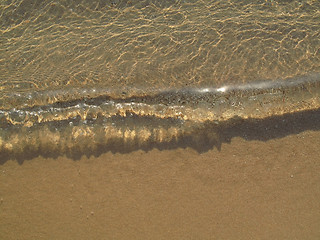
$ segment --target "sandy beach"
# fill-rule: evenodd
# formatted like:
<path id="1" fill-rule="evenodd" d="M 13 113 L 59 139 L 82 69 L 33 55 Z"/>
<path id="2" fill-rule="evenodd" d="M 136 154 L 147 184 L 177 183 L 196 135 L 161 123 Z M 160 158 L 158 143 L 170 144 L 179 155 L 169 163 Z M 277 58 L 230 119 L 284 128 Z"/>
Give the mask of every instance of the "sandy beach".
<path id="1" fill-rule="evenodd" d="M 223 143 L 220 150 L 216 148 L 200 153 L 191 148 L 160 151 L 156 149 L 145 152 L 140 150 L 125 154 L 104 153 L 98 157 L 83 157 L 77 161 L 62 156 L 55 159 L 38 157 L 20 164 L 13 160 L 5 161 L 0 167 L 0 239 L 7 239 L 320 239 L 320 172 L 319 151 L 320 132 L 307 130 L 303 132 L 265 141 L 252 140 L 248 141 L 241 137 L 232 138 L 231 143 Z"/>
<path id="2" fill-rule="evenodd" d="M 0 2 L 0 240 L 23 239 L 121 239 L 275 239 L 320 240 L 320 1 L 312 0 L 281 1 L 193 0 L 120 0 L 92 1 L 14 0 Z"/>

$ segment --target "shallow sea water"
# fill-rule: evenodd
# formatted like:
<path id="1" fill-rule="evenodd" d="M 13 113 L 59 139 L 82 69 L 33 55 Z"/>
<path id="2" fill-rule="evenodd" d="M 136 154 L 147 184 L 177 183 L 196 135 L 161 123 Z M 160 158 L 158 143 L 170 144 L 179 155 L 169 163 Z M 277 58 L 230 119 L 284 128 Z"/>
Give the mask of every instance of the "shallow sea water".
<path id="1" fill-rule="evenodd" d="M 143 147 L 155 142 L 177 142 L 179 138 L 194 135 L 201 129 L 238 118 L 246 119 L 250 118 L 259 119 L 319 108 L 320 77 L 319 26 L 319 3 L 315 1 L 294 1 L 290 2 L 266 1 L 98 1 L 91 2 L 81 1 L 63 2 L 41 1 L 10 1 L 1 3 L 1 19 L 0 128 L 0 151 L 3 156 L 23 155 L 26 151 L 39 152 L 87 152 L 88 142 L 94 148 L 103 146 L 106 150 L 113 150 L 116 141 L 126 148 L 126 142 Z"/>
<path id="2" fill-rule="evenodd" d="M 81 239 L 144 239 L 212 239 L 213 235 L 223 239 L 318 239 L 320 222 L 319 152 L 320 130 L 320 2 L 316 0 L 282 1 L 275 0 L 241 1 L 160 0 L 50 1 L 9 0 L 0 2 L 0 220 L 0 239 L 32 239 L 36 238 Z"/>

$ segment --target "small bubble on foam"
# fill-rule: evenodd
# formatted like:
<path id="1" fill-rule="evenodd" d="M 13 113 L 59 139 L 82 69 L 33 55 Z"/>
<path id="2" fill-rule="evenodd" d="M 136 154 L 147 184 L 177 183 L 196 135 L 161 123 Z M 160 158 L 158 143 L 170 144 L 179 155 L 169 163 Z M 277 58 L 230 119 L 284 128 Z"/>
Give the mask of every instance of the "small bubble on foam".
<path id="1" fill-rule="evenodd" d="M 199 92 L 204 93 L 206 93 L 210 91 L 210 89 L 208 88 L 202 88 L 204 89 L 200 89 Z"/>
<path id="2" fill-rule="evenodd" d="M 228 87 L 221 87 L 216 90 L 219 92 L 226 92 L 227 88 Z"/>

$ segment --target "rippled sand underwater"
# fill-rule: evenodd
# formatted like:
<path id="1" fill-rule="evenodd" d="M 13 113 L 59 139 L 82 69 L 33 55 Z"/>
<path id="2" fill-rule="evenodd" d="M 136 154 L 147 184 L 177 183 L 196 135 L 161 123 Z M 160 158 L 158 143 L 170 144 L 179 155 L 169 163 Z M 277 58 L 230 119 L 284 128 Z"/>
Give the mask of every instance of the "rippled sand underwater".
<path id="1" fill-rule="evenodd" d="M 0 78 L 0 155 L 6 158 L 22 156 L 77 154 L 117 151 L 122 152 L 153 147 L 168 148 L 181 145 L 195 147 L 205 142 L 210 147 L 219 146 L 219 130 L 244 121 L 284 118 L 296 114 L 318 110 L 320 106 L 320 11 L 320 3 L 316 1 L 142 1 L 32 1 L 21 0 L 8 3 L 2 2 L 0 6 L 1 21 Z"/>

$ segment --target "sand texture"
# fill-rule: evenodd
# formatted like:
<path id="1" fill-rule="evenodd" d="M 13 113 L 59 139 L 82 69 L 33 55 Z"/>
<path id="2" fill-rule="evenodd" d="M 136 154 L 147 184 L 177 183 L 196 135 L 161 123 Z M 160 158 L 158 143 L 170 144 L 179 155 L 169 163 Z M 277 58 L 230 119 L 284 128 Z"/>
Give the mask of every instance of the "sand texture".
<path id="1" fill-rule="evenodd" d="M 140 150 L 125 154 L 104 153 L 98 157 L 82 157 L 77 161 L 62 156 L 55 159 L 38 157 L 20 164 L 16 161 L 10 160 L 0 165 L 0 239 L 229 239 L 320 239 L 320 153 L 319 149 L 320 131 L 305 131 L 300 133 L 266 141 L 253 140 L 249 141 L 239 137 L 233 138 L 230 143 L 222 144 L 220 151 L 215 149 L 200 153 L 191 148 L 160 151 L 156 149 L 146 152 Z"/>
<path id="2" fill-rule="evenodd" d="M 145 239 L 302 239 L 320 240 L 320 1 L 316 0 L 228 0 L 102 0 L 96 1 L 74 0 L 13 0 L 0 2 L 0 240 L 23 239 Z"/>

